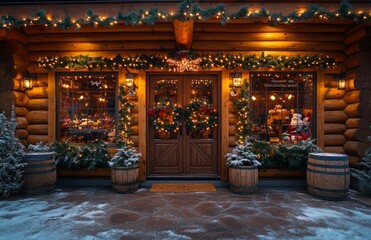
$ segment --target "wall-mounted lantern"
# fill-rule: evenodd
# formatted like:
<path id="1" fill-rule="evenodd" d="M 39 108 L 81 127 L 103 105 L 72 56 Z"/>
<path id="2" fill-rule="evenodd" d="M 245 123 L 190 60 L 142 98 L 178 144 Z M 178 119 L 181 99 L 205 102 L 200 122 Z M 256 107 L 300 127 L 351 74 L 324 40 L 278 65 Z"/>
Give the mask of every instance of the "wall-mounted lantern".
<path id="1" fill-rule="evenodd" d="M 345 72 L 342 70 L 337 76 L 336 78 L 338 82 L 337 81 L 338 90 L 345 90 L 346 88 L 346 77 L 347 77 Z"/>
<path id="2" fill-rule="evenodd" d="M 241 87 L 242 83 L 242 74 L 241 72 L 237 72 L 237 71 L 231 74 L 232 79 L 232 83 L 233 87 L 237 87 L 235 88 Z"/>
<path id="3" fill-rule="evenodd" d="M 135 81 L 134 81 L 137 75 L 132 73 L 131 73 L 127 70 L 126 78 L 125 79 L 125 83 L 126 87 L 130 88 L 129 89 L 129 93 L 128 91 L 129 96 L 135 97 L 137 95 Z"/>
<path id="4" fill-rule="evenodd" d="M 233 86 L 231 91 L 230 92 L 230 96 L 234 97 L 237 96 L 238 90 L 237 88 L 240 88 L 242 84 L 242 73 L 240 72 L 234 71 L 236 72 L 230 73 L 230 76 L 232 80 L 232 86 Z"/>
<path id="5" fill-rule="evenodd" d="M 23 90 L 24 89 L 25 89 L 29 90 L 33 88 L 33 84 L 36 79 L 37 79 L 37 75 L 35 74 L 31 74 L 27 71 L 23 74 L 23 78 L 21 80 Z"/>
<path id="6" fill-rule="evenodd" d="M 131 73 L 127 73 L 126 75 L 125 84 L 127 87 L 132 87 L 134 85 L 134 81 L 135 75 Z"/>

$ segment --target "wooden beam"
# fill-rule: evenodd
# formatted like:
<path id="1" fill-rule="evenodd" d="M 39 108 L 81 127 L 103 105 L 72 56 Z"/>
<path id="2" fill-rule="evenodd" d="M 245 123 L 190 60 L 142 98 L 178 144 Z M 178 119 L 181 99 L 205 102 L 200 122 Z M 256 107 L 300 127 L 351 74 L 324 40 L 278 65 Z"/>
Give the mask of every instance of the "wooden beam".
<path id="1" fill-rule="evenodd" d="M 140 71 L 138 75 L 138 87 L 137 91 L 138 99 L 138 126 L 139 132 L 138 136 L 139 142 L 139 151 L 142 155 L 139 166 L 140 167 L 139 178 L 140 181 L 144 181 L 146 178 L 146 166 L 147 154 L 146 156 L 147 150 L 147 111 L 146 98 L 147 94 L 146 89 L 146 72 L 144 71 Z"/>
<path id="2" fill-rule="evenodd" d="M 228 142 L 229 142 L 228 138 L 229 134 L 229 83 L 229 71 L 227 70 L 223 70 L 221 76 L 221 111 L 220 117 L 221 135 L 221 150 L 220 154 L 221 154 L 220 158 L 221 158 L 220 164 L 221 174 L 221 180 L 223 181 L 227 181 L 228 179 L 228 169 L 226 165 L 226 160 L 224 156 L 228 153 L 229 147 Z"/>
<path id="3" fill-rule="evenodd" d="M 243 33 L 221 32 L 217 33 L 211 32 L 194 32 L 194 41 L 212 41 L 216 40 L 221 41 L 242 41 L 246 42 L 255 41 L 303 41 L 322 42 L 326 42 L 331 41 L 340 42 L 344 41 L 345 35 L 341 33 L 334 33 L 330 34 L 326 33 L 310 33 L 312 32 L 304 33 L 270 32 Z"/>
<path id="4" fill-rule="evenodd" d="M 296 51 L 342 51 L 344 47 L 343 42 L 322 42 L 319 44 L 318 42 L 314 42 L 288 41 L 268 41 L 238 42 L 233 42 L 219 41 L 207 42 L 193 41 L 193 48 L 196 49 L 206 51 L 228 51 L 232 50 L 253 51 L 289 51 L 287 50 Z"/>
<path id="5" fill-rule="evenodd" d="M 43 26 L 29 26 L 24 29 L 26 35 L 34 34 L 57 33 L 101 33 L 124 32 L 124 33 L 131 32 L 173 32 L 172 22 L 158 22 L 153 26 L 143 25 L 139 25 L 133 26 L 122 24 L 118 24 L 114 26 L 108 27 L 83 27 L 79 29 L 72 28 L 67 30 L 56 28 L 50 28 Z"/>
<path id="6" fill-rule="evenodd" d="M 318 73 L 317 71 L 317 100 L 316 117 L 317 121 L 316 132 L 317 145 L 322 148 L 324 147 L 324 113 L 325 115 L 324 107 L 324 103 L 325 97 L 324 99 L 325 85 L 325 75 L 323 71 L 319 71 Z"/>
<path id="7" fill-rule="evenodd" d="M 190 48 L 192 44 L 193 34 L 193 29 L 194 21 L 192 20 L 183 22 L 183 21 L 178 20 L 174 20 L 173 22 L 174 30 L 174 34 L 176 42 L 178 47 L 184 46 L 188 49 Z"/>
<path id="8" fill-rule="evenodd" d="M 48 142 L 51 143 L 56 141 L 56 126 L 57 122 L 56 117 L 56 109 L 57 111 L 56 104 L 56 98 L 57 100 L 55 85 L 56 84 L 55 73 L 54 71 L 50 71 L 48 74 Z"/>
<path id="9" fill-rule="evenodd" d="M 212 42 L 208 41 L 194 41 L 192 45 L 194 49 L 205 51 L 263 51 L 289 51 L 287 50 L 296 51 L 342 51 L 344 47 L 343 43 L 339 42 L 321 42 L 320 44 L 317 42 L 283 41 L 267 41 L 237 42 L 215 41 Z M 176 47 L 173 41 L 146 42 L 142 41 L 132 42 L 111 42 L 96 43 L 87 42 L 63 43 L 32 43 L 28 45 L 29 51 L 54 51 L 58 52 L 73 51 L 120 51 L 127 50 L 131 51 L 150 50 L 154 51 L 159 50 L 172 50 Z"/>
<path id="10" fill-rule="evenodd" d="M 168 40 L 174 41 L 174 34 L 171 32 L 136 32 L 113 32 L 108 34 L 106 33 L 98 32 L 96 33 L 55 33 L 35 34 L 29 35 L 29 39 L 30 43 L 39 43 L 62 42 L 95 42 L 118 41 L 153 41 Z"/>
<path id="11" fill-rule="evenodd" d="M 62 52 L 69 51 L 101 51 L 122 50 L 120 51 L 127 50 L 150 50 L 154 51 L 158 49 L 160 50 L 162 49 L 173 50 L 175 47 L 175 43 L 172 41 L 161 41 L 155 42 L 151 41 L 147 42 L 142 41 L 132 42 L 111 42 L 107 41 L 102 43 L 81 42 L 67 43 L 32 43 L 28 45 L 30 51 L 53 51 L 57 52 L 64 51 Z"/>
<path id="12" fill-rule="evenodd" d="M 298 24 L 273 26 L 266 24 L 262 23 L 248 24 L 230 24 L 222 25 L 219 23 L 202 23 L 196 22 L 194 26 L 194 32 L 222 32 L 243 33 L 248 33 L 281 32 L 286 32 L 290 33 L 295 32 L 306 32 L 329 33 L 344 33 L 348 29 L 348 25 L 319 24 L 297 23 Z"/>
<path id="13" fill-rule="evenodd" d="M 28 44 L 28 39 L 26 35 L 22 33 L 19 29 L 8 29 L 10 30 L 1 29 L 0 32 L 0 39 L 9 40 L 15 40 L 21 43 L 22 44 Z"/>

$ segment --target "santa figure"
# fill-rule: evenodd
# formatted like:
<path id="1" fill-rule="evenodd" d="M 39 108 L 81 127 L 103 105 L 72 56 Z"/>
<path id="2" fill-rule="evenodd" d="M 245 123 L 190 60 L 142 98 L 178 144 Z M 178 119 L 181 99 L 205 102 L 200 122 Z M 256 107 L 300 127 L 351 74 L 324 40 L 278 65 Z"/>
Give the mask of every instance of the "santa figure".
<path id="1" fill-rule="evenodd" d="M 294 113 L 291 120 L 290 125 L 288 132 L 291 136 L 291 141 L 300 140 L 307 140 L 309 137 L 309 133 L 308 128 L 310 124 L 310 116 L 309 112 L 303 121 L 302 118 L 303 116 L 299 113 Z"/>

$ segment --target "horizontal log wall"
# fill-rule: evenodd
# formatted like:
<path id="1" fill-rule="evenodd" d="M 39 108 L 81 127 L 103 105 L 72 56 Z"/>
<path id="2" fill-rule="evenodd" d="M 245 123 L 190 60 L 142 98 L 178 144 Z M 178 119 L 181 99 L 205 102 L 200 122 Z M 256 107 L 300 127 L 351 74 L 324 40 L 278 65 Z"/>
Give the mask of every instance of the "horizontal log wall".
<path id="1" fill-rule="evenodd" d="M 354 166 L 359 162 L 369 144 L 367 139 L 367 135 L 371 135 L 368 126 L 371 125 L 370 111 L 371 107 L 370 103 L 371 85 L 370 81 L 371 77 L 370 71 L 371 67 L 370 60 L 371 62 L 371 48 L 369 44 L 371 40 L 370 28 L 362 27 L 356 27 L 348 32 L 345 41 L 347 45 L 344 51 L 347 56 L 344 64 L 348 70 L 347 87 L 346 92 L 343 97 L 343 101 L 348 105 L 344 109 L 344 113 L 349 117 L 345 123 L 346 129 L 344 133 L 344 137 L 346 141 L 344 145 L 344 150 L 349 156 L 350 164 Z"/>
<path id="2" fill-rule="evenodd" d="M 27 129 L 28 133 L 27 142 L 30 144 L 34 144 L 41 141 L 45 143 L 49 143 L 48 128 L 48 123 L 49 125 L 48 116 L 48 74 L 39 73 L 37 75 L 37 79 L 34 83 L 33 89 L 25 91 L 29 100 L 27 104 L 27 108 L 28 112 L 26 116 L 25 116 L 28 121 L 28 125 Z M 57 124 L 55 123 L 49 123 L 51 124 Z"/>
<path id="3" fill-rule="evenodd" d="M 28 52 L 26 45 L 28 41 L 27 37 L 21 32 L 18 30 L 10 30 L 0 29 L 0 47 L 1 51 L 0 60 L 0 65 L 3 69 L 0 69 L 1 78 L 0 89 L 0 110 L 5 111 L 7 116 L 9 116 L 12 106 L 15 106 L 16 118 L 19 124 L 16 129 L 15 133 L 21 143 L 27 146 L 27 139 L 29 135 L 27 128 L 29 124 L 26 117 L 29 112 L 27 106 L 29 99 L 25 91 L 22 87 L 21 82 L 22 76 L 28 64 L 27 56 Z"/>
<path id="4" fill-rule="evenodd" d="M 324 104 L 324 123 L 323 127 L 324 133 L 323 137 L 324 151 L 326 152 L 341 153 L 345 153 L 343 146 L 346 141 L 344 134 L 346 128 L 345 123 L 349 117 L 344 113 L 344 109 L 347 105 L 346 102 L 342 99 L 345 93 L 345 91 L 337 89 L 337 83 L 334 78 L 334 74 L 325 74 Z"/>

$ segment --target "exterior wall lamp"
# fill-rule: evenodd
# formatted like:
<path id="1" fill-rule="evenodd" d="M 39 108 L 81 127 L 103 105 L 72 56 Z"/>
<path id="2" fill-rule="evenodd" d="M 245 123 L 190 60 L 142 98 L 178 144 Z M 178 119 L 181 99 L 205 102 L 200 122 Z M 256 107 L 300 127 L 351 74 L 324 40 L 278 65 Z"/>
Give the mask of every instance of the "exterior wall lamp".
<path id="1" fill-rule="evenodd" d="M 125 84 L 129 89 L 129 93 L 128 91 L 129 96 L 135 97 L 137 95 L 136 88 L 137 88 L 134 81 L 136 77 L 136 75 L 132 73 L 128 72 L 127 72 L 125 80 Z"/>
<path id="2" fill-rule="evenodd" d="M 21 81 L 22 87 L 24 89 L 29 90 L 33 88 L 33 84 L 36 79 L 37 79 L 37 75 L 35 74 L 30 74 L 27 70 L 23 75 L 23 77 Z"/>
<path id="3" fill-rule="evenodd" d="M 342 70 L 338 75 L 336 78 L 338 82 L 337 81 L 338 90 L 345 90 L 346 88 L 346 73 Z"/>
<path id="4" fill-rule="evenodd" d="M 130 73 L 128 73 L 126 74 L 125 85 L 128 87 L 132 87 L 134 84 L 134 76 L 135 78 L 134 74 Z"/>
<path id="5" fill-rule="evenodd" d="M 237 72 L 237 71 L 231 74 L 232 79 L 232 83 L 233 87 L 239 88 L 240 86 L 241 88 L 242 82 L 242 74 L 241 72 Z"/>
<path id="6" fill-rule="evenodd" d="M 234 97 L 237 96 L 238 91 L 237 88 L 240 88 L 242 84 L 242 73 L 240 72 L 234 71 L 236 72 L 230 73 L 230 77 L 232 78 L 232 83 L 233 87 L 231 91 L 230 92 L 230 96 Z"/>

